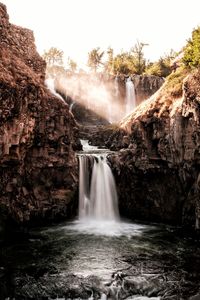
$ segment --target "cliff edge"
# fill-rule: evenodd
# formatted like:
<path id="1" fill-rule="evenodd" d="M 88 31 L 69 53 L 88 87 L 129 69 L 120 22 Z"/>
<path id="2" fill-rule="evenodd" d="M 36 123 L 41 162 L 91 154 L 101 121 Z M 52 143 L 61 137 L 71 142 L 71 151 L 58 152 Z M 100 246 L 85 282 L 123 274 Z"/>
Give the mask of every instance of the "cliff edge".
<path id="1" fill-rule="evenodd" d="M 150 221 L 164 222 L 168 223 L 195 227 L 199 230 L 200 222 L 200 174 L 199 170 L 200 158 L 200 72 L 198 71 L 186 76 L 174 73 L 171 80 L 167 80 L 163 86 L 148 100 L 143 102 L 136 108 L 134 112 L 122 120 L 120 127 L 111 137 L 108 142 L 111 149 L 119 150 L 119 153 L 109 158 L 116 176 L 119 195 L 121 212 L 128 217 Z M 184 77 L 182 89 L 177 88 L 177 82 Z"/>
<path id="2" fill-rule="evenodd" d="M 1 228 L 9 220 L 13 220 L 18 223 L 38 224 L 44 220 L 54 220 L 71 214 L 74 206 L 73 198 L 77 188 L 77 162 L 73 148 L 76 141 L 76 124 L 65 102 L 51 94 L 44 84 L 46 64 L 37 52 L 32 31 L 10 24 L 5 5 L 0 3 L 0 120 L 0 218 Z"/>

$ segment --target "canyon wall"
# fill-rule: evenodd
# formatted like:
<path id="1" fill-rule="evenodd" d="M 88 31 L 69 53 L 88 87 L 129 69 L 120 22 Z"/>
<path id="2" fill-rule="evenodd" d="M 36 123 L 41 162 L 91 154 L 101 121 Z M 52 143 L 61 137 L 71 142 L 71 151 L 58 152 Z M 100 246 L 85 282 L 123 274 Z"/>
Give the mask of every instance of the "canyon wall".
<path id="1" fill-rule="evenodd" d="M 115 123 L 122 119 L 127 112 L 126 104 L 126 82 L 129 76 L 122 75 L 117 76 L 101 73 L 92 74 L 84 73 L 71 73 L 64 71 L 60 74 L 47 73 L 51 77 L 56 77 L 55 82 L 55 86 L 57 91 L 64 96 L 65 100 L 70 106 L 72 112 L 77 122 L 85 126 L 107 125 L 111 123 Z M 132 99 L 136 106 L 151 96 L 161 87 L 164 82 L 164 79 L 160 77 L 151 75 L 140 75 L 134 74 L 129 77 L 134 84 L 136 99 Z"/>
<path id="2" fill-rule="evenodd" d="M 163 222 L 182 225 L 199 228 L 200 216 L 200 106 L 200 94 L 199 90 L 200 80 L 200 72 L 196 73 L 185 78 L 181 95 L 174 97 L 167 81 L 149 100 L 142 103 L 136 108 L 134 112 L 122 120 L 120 127 L 108 140 L 107 145 L 113 150 L 119 150 L 118 154 L 110 156 L 110 161 L 116 177 L 120 202 L 120 209 L 123 215 L 134 219 L 138 219 L 146 221 Z"/>
<path id="3" fill-rule="evenodd" d="M 72 214 L 74 202 L 72 200 L 77 189 L 77 161 L 75 157 L 76 139 L 77 130 L 75 122 L 66 103 L 50 93 L 44 84 L 46 64 L 37 53 L 32 31 L 10 24 L 5 5 L 0 4 L 0 123 L 0 230 L 9 220 L 21 224 L 25 223 L 38 225 L 44 220 L 54 220 Z"/>
<path id="4" fill-rule="evenodd" d="M 136 94 L 136 104 L 138 105 L 145 100 L 146 100 L 152 95 L 162 86 L 164 82 L 164 78 L 152 75 L 133 75 L 132 78 L 133 83 L 134 83 Z"/>

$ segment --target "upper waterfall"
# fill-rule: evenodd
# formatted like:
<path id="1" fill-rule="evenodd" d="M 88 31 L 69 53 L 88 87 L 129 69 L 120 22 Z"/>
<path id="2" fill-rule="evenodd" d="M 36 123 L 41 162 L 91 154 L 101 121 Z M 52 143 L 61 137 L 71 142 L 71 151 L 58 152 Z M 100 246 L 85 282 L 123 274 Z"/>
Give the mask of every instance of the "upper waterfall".
<path id="1" fill-rule="evenodd" d="M 61 95 L 56 92 L 55 87 L 55 79 L 53 78 L 49 78 L 45 80 L 45 84 L 52 94 L 61 100 L 66 104 L 65 100 L 63 99 Z"/>
<path id="2" fill-rule="evenodd" d="M 131 77 L 128 77 L 126 81 L 126 92 L 125 107 L 125 111 L 126 115 L 130 113 L 136 106 L 136 99 L 134 83 L 132 82 Z"/>

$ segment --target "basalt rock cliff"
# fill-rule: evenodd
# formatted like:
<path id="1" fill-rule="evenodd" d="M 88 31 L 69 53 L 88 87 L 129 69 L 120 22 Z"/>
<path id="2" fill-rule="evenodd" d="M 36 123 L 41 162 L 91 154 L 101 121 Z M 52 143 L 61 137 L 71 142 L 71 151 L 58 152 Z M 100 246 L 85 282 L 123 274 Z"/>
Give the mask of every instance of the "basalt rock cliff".
<path id="1" fill-rule="evenodd" d="M 149 99 L 136 108 L 134 112 L 121 121 L 120 127 L 111 137 L 108 141 L 107 145 L 114 150 L 119 150 L 118 154 L 110 156 L 110 161 L 116 177 L 117 184 L 120 202 L 120 210 L 124 216 L 147 221 L 152 221 L 163 222 L 199 228 L 200 223 L 200 87 L 200 71 L 186 77 L 183 84 L 182 92 L 174 95 L 167 82 Z"/>
<path id="2" fill-rule="evenodd" d="M 71 214 L 73 197 L 77 186 L 77 163 L 73 149 L 76 145 L 76 124 L 65 102 L 51 94 L 44 84 L 46 64 L 37 53 L 32 31 L 10 24 L 5 5 L 0 4 L 0 119 L 0 217 L 1 231 L 7 221 L 12 220 L 20 224 L 27 223 L 39 224 L 43 220 L 52 220 Z"/>
<path id="3" fill-rule="evenodd" d="M 134 84 L 136 95 L 136 104 L 138 105 L 142 102 L 147 99 L 157 91 L 163 84 L 164 83 L 164 79 L 161 77 L 156 76 L 152 75 L 135 75 L 131 77 Z"/>

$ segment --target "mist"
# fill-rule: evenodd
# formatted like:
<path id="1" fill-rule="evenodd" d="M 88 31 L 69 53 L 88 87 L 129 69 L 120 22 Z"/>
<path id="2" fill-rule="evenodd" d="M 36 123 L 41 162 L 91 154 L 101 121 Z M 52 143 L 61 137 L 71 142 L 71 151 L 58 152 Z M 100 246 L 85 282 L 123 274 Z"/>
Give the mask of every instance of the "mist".
<path id="1" fill-rule="evenodd" d="M 112 123 L 118 122 L 125 114 L 125 107 L 124 102 L 120 94 L 119 89 L 119 85 L 116 77 L 111 79 L 109 77 L 103 76 L 100 74 L 73 74 L 73 75 L 57 77 L 55 80 L 55 89 L 63 94 L 66 98 L 69 97 L 72 99 L 72 102 L 78 103 L 83 106 L 87 109 L 91 110 L 100 116 Z"/>

